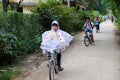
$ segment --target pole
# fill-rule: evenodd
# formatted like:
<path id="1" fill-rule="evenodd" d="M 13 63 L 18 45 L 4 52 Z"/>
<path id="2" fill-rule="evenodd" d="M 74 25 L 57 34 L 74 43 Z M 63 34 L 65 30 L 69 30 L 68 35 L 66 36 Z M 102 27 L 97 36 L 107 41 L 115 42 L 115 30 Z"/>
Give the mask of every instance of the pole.
<path id="1" fill-rule="evenodd" d="M 68 7 L 70 7 L 70 0 L 67 0 L 68 4 Z"/>

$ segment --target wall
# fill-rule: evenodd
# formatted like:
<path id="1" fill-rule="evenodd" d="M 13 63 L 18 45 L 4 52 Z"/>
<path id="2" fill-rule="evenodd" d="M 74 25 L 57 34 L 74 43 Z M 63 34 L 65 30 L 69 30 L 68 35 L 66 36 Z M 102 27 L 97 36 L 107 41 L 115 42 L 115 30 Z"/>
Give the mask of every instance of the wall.
<path id="1" fill-rule="evenodd" d="M 32 3 L 30 2 L 34 3 L 38 3 L 40 1 L 38 0 L 23 0 L 23 3 Z M 18 3 L 20 1 L 18 0 L 10 0 L 10 2 Z"/>
<path id="2" fill-rule="evenodd" d="M 23 13 L 27 14 L 31 13 L 31 10 L 37 7 L 28 6 L 30 7 L 28 7 L 24 6 L 23 9 Z"/>

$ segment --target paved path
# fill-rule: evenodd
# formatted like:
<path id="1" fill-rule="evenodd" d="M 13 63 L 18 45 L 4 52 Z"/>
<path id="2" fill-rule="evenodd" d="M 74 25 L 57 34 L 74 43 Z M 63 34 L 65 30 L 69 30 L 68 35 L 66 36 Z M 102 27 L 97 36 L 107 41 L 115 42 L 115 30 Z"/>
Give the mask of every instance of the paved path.
<path id="1" fill-rule="evenodd" d="M 62 72 L 60 72 L 57 76 L 56 74 L 55 80 L 120 80 L 120 49 L 117 45 L 115 38 L 114 33 L 115 26 L 109 21 L 107 21 L 101 24 L 101 32 L 94 35 L 95 37 L 95 44 L 93 45 L 88 46 L 90 47 L 85 47 L 83 43 L 83 33 L 81 33 L 75 37 L 75 41 L 66 51 L 63 55 L 63 67 L 66 69 Z M 46 66 L 47 62 L 46 62 L 42 64 L 40 68 L 38 68 L 38 70 L 34 72 L 29 76 L 25 79 L 23 80 L 48 80 L 48 70 Z"/>

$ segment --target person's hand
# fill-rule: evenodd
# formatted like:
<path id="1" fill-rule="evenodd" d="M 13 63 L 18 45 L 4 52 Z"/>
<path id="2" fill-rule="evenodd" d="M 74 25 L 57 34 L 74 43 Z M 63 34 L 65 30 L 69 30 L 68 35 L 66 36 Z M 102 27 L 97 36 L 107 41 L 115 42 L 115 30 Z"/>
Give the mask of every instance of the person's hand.
<path id="1" fill-rule="evenodd" d="M 54 51 L 52 50 L 50 50 L 50 53 L 54 53 Z"/>
<path id="2" fill-rule="evenodd" d="M 46 54 L 47 51 L 46 50 L 42 50 L 42 53 L 45 54 Z"/>

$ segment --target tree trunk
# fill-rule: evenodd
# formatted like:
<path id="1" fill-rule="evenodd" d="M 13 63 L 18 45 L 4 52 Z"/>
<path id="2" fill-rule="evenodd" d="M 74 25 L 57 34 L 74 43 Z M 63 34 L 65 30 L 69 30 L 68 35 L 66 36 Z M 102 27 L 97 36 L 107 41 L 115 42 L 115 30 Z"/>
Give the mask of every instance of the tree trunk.
<path id="1" fill-rule="evenodd" d="M 6 12 L 7 12 L 8 2 L 8 0 L 3 0 L 3 11 Z"/>

